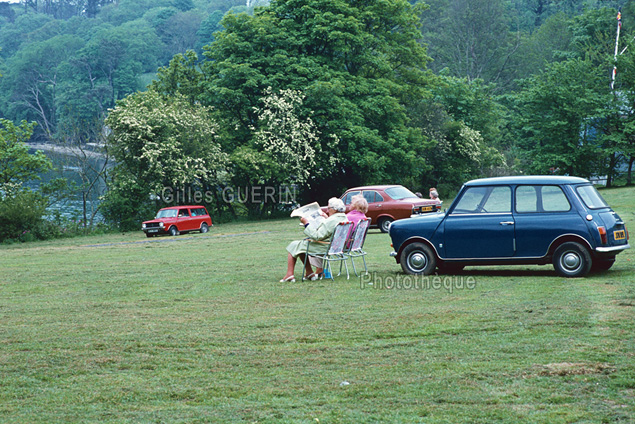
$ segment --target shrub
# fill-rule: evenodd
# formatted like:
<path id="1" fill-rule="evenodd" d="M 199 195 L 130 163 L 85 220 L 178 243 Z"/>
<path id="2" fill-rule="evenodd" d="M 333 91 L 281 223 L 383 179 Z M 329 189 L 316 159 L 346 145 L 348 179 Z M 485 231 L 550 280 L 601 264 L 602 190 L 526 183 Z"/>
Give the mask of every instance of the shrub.
<path id="1" fill-rule="evenodd" d="M 18 192 L 12 196 L 8 196 L 0 200 L 0 241 L 4 241 L 10 239 L 24 239 L 29 240 L 35 237 L 32 233 L 41 223 L 46 207 L 46 199 L 38 193 L 24 190 Z"/>

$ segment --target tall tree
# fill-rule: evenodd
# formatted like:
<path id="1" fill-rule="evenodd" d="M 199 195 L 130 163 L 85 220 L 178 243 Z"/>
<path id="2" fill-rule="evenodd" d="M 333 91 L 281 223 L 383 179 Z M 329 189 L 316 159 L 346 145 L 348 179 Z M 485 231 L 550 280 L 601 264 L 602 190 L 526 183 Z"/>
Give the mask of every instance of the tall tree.
<path id="1" fill-rule="evenodd" d="M 525 169 L 529 172 L 544 174 L 552 172 L 587 177 L 594 175 L 601 169 L 602 151 L 592 120 L 604 119 L 603 108 L 610 99 L 608 91 L 608 81 L 600 74 L 590 60 L 572 59 L 567 61 L 549 65 L 544 73 L 528 79 L 518 97 L 517 112 L 517 123 L 520 129 L 519 144 L 525 152 Z"/>
<path id="2" fill-rule="evenodd" d="M 425 95 L 430 78 L 424 69 L 428 60 L 425 49 L 419 42 L 419 9 L 402 0 L 389 2 L 374 0 L 363 3 L 351 0 L 279 0 L 271 3 L 270 7 L 256 10 L 255 16 L 227 14 L 222 23 L 226 30 L 217 34 L 215 40 L 206 52 L 207 62 L 202 65 L 204 92 L 195 99 L 218 108 L 227 127 L 235 128 L 232 145 L 239 146 L 248 143 L 258 125 L 257 109 L 267 87 L 299 90 L 306 95 L 303 115 L 312 117 L 320 134 L 316 149 L 316 162 L 324 164 L 335 158 L 339 166 L 322 168 L 316 176 L 322 183 L 311 184 L 311 190 L 324 196 L 343 185 L 390 180 L 400 182 L 424 169 L 421 153 L 421 134 L 410 126 L 405 104 L 412 99 Z M 336 137 L 340 140 L 336 148 L 333 144 Z"/>
<path id="3" fill-rule="evenodd" d="M 516 51 L 520 42 L 520 35 L 517 22 L 510 18 L 510 12 L 503 0 L 429 0 L 430 11 L 422 16 L 424 41 L 430 45 L 430 54 L 434 60 L 431 66 L 433 70 L 439 71 L 443 68 L 448 68 L 452 76 L 474 79 L 481 78 L 487 83 L 499 82 L 509 64 L 509 60 Z"/>
<path id="4" fill-rule="evenodd" d="M 35 43 L 31 44 L 9 60 L 8 67 L 9 71 L 0 83 L 3 89 L 3 107 L 7 117 L 14 119 L 27 119 L 38 123 L 38 131 L 37 136 L 49 139 L 57 132 L 57 114 L 56 105 L 60 82 L 59 73 L 60 65 L 69 59 L 84 42 L 77 37 L 66 35 L 61 35 L 44 42 Z"/>

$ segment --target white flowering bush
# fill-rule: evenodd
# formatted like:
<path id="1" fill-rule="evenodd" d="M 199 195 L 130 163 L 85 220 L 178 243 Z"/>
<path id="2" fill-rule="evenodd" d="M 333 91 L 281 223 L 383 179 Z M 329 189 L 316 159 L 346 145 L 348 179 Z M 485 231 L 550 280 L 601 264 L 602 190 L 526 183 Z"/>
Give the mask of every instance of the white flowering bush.
<path id="1" fill-rule="evenodd" d="M 166 98 L 153 90 L 136 93 L 119 102 L 117 107 L 110 111 L 106 124 L 110 131 L 107 147 L 117 164 L 109 182 L 109 190 L 104 199 L 104 217 L 123 228 L 134 228 L 156 206 L 148 205 L 150 197 L 157 198 L 164 188 L 182 189 L 189 187 L 207 190 L 218 186 L 220 175 L 226 175 L 228 155 L 222 152 L 217 140 L 218 131 L 210 108 L 191 103 L 179 94 Z"/>
<path id="2" fill-rule="evenodd" d="M 227 165 L 227 155 L 223 153 L 217 142 L 217 127 L 211 116 L 211 108 L 190 104 L 183 96 L 177 95 L 167 100 L 153 90 L 128 96 L 115 109 L 110 111 L 106 124 L 112 132 L 109 140 L 108 147 L 118 163 L 137 181 L 143 183 L 153 192 L 159 192 L 163 186 L 181 187 L 198 181 L 215 182 L 217 176 Z"/>
<path id="3" fill-rule="evenodd" d="M 297 115 L 301 109 L 304 97 L 300 91 L 294 90 L 281 90 L 277 93 L 268 87 L 262 100 L 263 106 L 255 109 L 258 115 L 258 126 L 255 130 L 255 143 L 257 147 L 271 154 L 278 163 L 282 165 L 278 176 L 281 182 L 290 182 L 302 184 L 308 180 L 316 165 L 316 147 L 319 141 L 319 132 L 310 117 L 302 119 Z"/>

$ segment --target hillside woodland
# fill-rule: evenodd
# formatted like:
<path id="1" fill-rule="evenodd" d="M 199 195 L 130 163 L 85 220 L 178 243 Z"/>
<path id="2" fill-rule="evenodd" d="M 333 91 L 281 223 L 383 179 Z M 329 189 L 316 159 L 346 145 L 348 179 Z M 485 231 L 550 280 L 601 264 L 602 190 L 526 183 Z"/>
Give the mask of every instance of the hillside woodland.
<path id="1" fill-rule="evenodd" d="M 475 177 L 530 173 L 607 177 L 607 184 L 631 184 L 635 142 L 635 0 L 430 0 L 423 2 L 400 0 L 275 0 L 268 2 L 221 0 L 27 0 L 15 3 L 0 3 L 0 117 L 6 139 L 70 146 L 82 151 L 99 149 L 112 163 L 97 174 L 108 183 L 100 207 L 107 222 L 122 228 L 135 228 L 157 208 L 165 188 L 209 193 L 204 202 L 218 216 L 269 216 L 279 212 L 280 204 L 226 202 L 225 188 L 294 187 L 298 201 L 323 200 L 350 186 L 371 183 L 399 183 L 419 192 L 432 185 L 450 194 L 464 181 Z M 19 195 L 21 180 L 0 175 L 5 200 Z M 5 151 L 5 161 L 20 162 Z"/>

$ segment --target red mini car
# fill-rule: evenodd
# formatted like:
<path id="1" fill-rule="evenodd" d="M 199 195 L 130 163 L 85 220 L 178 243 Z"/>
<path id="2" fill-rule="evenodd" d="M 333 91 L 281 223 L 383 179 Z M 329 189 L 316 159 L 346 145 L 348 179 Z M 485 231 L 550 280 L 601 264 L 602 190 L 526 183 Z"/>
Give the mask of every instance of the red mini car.
<path id="1" fill-rule="evenodd" d="M 347 207 L 347 213 L 350 209 L 350 204 L 353 196 L 361 193 L 367 201 L 369 205 L 369 209 L 366 215 L 371 218 L 371 225 L 379 227 L 382 232 L 388 232 L 390 225 L 393 221 L 410 217 L 415 214 L 440 211 L 441 207 L 441 202 L 437 200 L 426 199 L 420 198 L 406 188 L 400 185 L 377 185 L 373 186 L 356 187 L 347 190 L 341 197 Z"/>
<path id="2" fill-rule="evenodd" d="M 179 206 L 163 208 L 159 210 L 154 220 L 146 221 L 142 223 L 142 229 L 148 237 L 161 234 L 169 234 L 173 236 L 191 231 L 199 231 L 202 233 L 206 233 L 212 225 L 211 219 L 205 207 L 201 206 L 191 206 Z"/>

